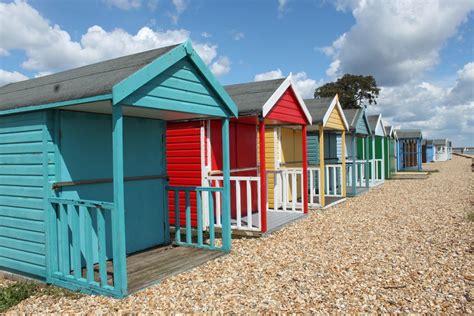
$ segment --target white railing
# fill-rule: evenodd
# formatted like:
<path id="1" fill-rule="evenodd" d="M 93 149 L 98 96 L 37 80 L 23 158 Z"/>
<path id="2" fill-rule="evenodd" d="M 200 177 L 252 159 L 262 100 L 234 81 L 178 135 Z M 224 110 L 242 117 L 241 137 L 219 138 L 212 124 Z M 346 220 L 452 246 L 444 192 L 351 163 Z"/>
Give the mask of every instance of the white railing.
<path id="1" fill-rule="evenodd" d="M 365 171 L 366 161 L 364 160 L 356 160 L 355 163 L 355 168 L 354 168 L 352 160 L 346 160 L 347 174 L 346 172 L 347 180 L 347 186 L 353 186 L 353 173 L 355 173 L 355 183 L 356 187 L 364 187 L 366 186 L 366 182 Z"/>
<path id="2" fill-rule="evenodd" d="M 384 171 L 383 160 L 381 159 L 371 159 L 373 160 L 369 160 L 369 167 L 371 171 L 370 180 L 370 184 L 373 185 L 384 181 Z"/>
<path id="3" fill-rule="evenodd" d="M 254 230 L 261 231 L 261 210 L 260 177 L 256 176 L 230 176 L 231 190 L 231 227 L 238 229 Z M 218 188 L 222 186 L 223 176 L 208 176 L 207 179 L 210 186 Z M 220 217 L 221 211 L 220 199 L 216 198 L 216 226 L 221 227 Z"/>
<path id="4" fill-rule="evenodd" d="M 334 197 L 342 197 L 342 164 L 325 164 L 325 196 Z"/>
<path id="5" fill-rule="evenodd" d="M 303 212 L 303 197 L 302 192 L 304 192 L 303 185 L 303 168 L 286 168 L 276 171 L 267 171 L 267 184 L 268 182 L 268 176 L 274 176 L 274 204 L 273 211 L 280 211 Z"/>
<path id="6" fill-rule="evenodd" d="M 308 167 L 309 190 L 309 192 L 308 196 L 309 198 L 308 205 L 310 207 L 319 207 L 321 204 L 321 198 L 320 191 L 321 193 L 320 180 L 320 168 L 318 167 Z"/>

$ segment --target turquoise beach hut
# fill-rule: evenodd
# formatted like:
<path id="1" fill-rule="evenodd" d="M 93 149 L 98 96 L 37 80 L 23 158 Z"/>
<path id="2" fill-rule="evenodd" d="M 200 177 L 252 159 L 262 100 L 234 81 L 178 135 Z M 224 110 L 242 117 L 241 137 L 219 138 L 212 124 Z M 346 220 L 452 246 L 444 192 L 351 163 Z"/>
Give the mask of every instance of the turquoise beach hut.
<path id="1" fill-rule="evenodd" d="M 237 116 L 236 106 L 189 43 L 182 44 L 131 55 L 43 77 L 10 84 L 0 88 L 0 270 L 27 275 L 55 285 L 84 292 L 120 297 L 157 282 L 165 277 L 203 263 L 231 249 L 229 190 L 229 119 Z M 206 187 L 168 187 L 166 171 L 166 126 L 169 121 L 193 120 L 197 118 L 218 118 L 222 120 L 223 184 L 222 188 Z M 222 243 L 216 243 L 213 223 L 204 239 L 202 228 L 194 238 L 191 233 L 190 203 L 196 203 L 198 228 L 205 210 L 211 218 L 215 215 L 212 207 L 203 210 L 200 203 L 204 195 L 210 204 L 221 203 Z M 185 212 L 186 224 L 176 226 L 174 237 L 170 233 L 167 196 L 170 190 L 175 195 L 174 216 L 179 217 L 181 212 Z M 189 200 L 191 192 L 196 192 L 197 199 Z M 180 194 L 186 202 L 178 206 Z"/>

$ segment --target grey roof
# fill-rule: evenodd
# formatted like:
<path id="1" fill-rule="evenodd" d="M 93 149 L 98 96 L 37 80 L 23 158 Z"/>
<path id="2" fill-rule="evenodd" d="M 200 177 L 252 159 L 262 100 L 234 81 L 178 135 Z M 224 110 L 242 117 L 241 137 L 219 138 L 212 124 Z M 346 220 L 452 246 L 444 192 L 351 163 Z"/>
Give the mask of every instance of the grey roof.
<path id="1" fill-rule="evenodd" d="M 313 123 L 320 123 L 322 122 L 324 117 L 328 110 L 334 97 L 326 97 L 322 98 L 310 99 L 305 99 L 304 102 L 307 107 L 312 118 Z"/>
<path id="2" fill-rule="evenodd" d="M 447 145 L 448 141 L 447 139 L 433 139 L 433 144 L 436 145 Z"/>
<path id="3" fill-rule="evenodd" d="M 232 98 L 237 105 L 239 114 L 243 115 L 247 115 L 261 113 L 263 106 L 285 80 L 285 78 L 270 80 L 228 85 L 223 87 Z"/>
<path id="4" fill-rule="evenodd" d="M 4 110 L 9 109 L 33 105 L 38 105 L 89 97 L 111 93 L 114 85 L 126 78 L 141 68 L 173 49 L 178 45 L 169 46 L 113 59 L 65 71 L 43 77 L 17 82 L 0 87 L 0 110 Z"/>
<path id="5" fill-rule="evenodd" d="M 390 133 L 390 132 L 392 128 L 392 126 L 385 126 L 384 129 L 385 129 L 385 133 L 389 136 L 391 136 Z"/>
<path id="6" fill-rule="evenodd" d="M 379 116 L 379 114 L 375 115 L 369 115 L 367 116 L 368 122 L 372 132 L 375 133 L 375 131 Z"/>
<path id="7" fill-rule="evenodd" d="M 394 132 L 396 132 L 397 138 L 422 138 L 422 134 L 421 130 L 417 129 L 399 129 Z"/>
<path id="8" fill-rule="evenodd" d="M 363 109 L 344 109 L 343 111 L 349 126 L 350 131 L 355 129 L 360 116 L 361 115 L 363 114 Z"/>

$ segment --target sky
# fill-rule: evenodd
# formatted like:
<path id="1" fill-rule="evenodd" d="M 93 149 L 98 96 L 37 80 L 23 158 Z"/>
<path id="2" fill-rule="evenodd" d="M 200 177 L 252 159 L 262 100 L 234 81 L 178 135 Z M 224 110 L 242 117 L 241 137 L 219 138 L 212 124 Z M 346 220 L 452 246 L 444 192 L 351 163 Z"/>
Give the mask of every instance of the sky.
<path id="1" fill-rule="evenodd" d="M 369 114 L 382 113 L 384 122 L 397 128 L 421 128 L 425 138 L 450 138 L 456 146 L 474 146 L 474 1 L 462 0 L 197 0 L 26 0 L 7 1 L 0 0 L 0 85 L 45 75 L 120 56 L 182 42 L 189 38 L 204 61 L 223 85 L 284 77 L 291 73 L 299 93 L 306 98 L 312 98 L 317 87 L 337 79 L 345 73 L 374 76 L 381 90 L 377 105 L 368 107 Z"/>

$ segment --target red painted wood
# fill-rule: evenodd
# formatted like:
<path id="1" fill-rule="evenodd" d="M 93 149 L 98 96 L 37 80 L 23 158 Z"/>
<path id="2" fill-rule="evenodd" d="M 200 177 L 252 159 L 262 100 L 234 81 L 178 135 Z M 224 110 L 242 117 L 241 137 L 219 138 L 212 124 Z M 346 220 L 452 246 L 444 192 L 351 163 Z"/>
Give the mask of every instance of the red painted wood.
<path id="1" fill-rule="evenodd" d="M 167 164 L 167 173 L 169 177 L 169 185 L 174 186 L 201 186 L 202 181 L 201 166 L 201 146 L 200 129 L 203 122 L 195 121 L 197 122 L 190 122 L 170 123 L 167 125 L 166 140 Z M 191 193 L 190 197 L 191 209 L 191 222 L 193 227 L 197 227 L 197 218 L 196 193 Z M 174 192 L 168 193 L 169 214 L 170 224 L 175 225 L 174 204 Z M 185 195 L 181 192 L 179 201 L 180 211 L 180 221 L 183 228 L 185 224 Z"/>
<path id="2" fill-rule="evenodd" d="M 302 125 L 302 147 L 303 153 L 302 151 L 303 167 L 303 186 L 304 212 L 306 215 L 308 212 L 308 169 L 307 148 L 307 129 L 306 125 Z"/>
<path id="3" fill-rule="evenodd" d="M 259 125 L 259 141 L 260 149 L 259 147 L 260 165 L 260 170 L 261 192 L 260 191 L 261 199 L 261 230 L 264 234 L 267 230 L 267 209 L 266 207 L 267 203 L 266 198 L 267 194 L 266 175 L 266 170 L 265 147 L 265 122 L 266 121 L 262 120 Z"/>
<path id="4" fill-rule="evenodd" d="M 283 94 L 277 102 L 270 112 L 266 117 L 266 119 L 270 119 L 288 123 L 299 124 L 305 124 L 305 125 L 309 123 L 305 115 L 298 102 L 297 98 L 290 86 Z"/>
<path id="5" fill-rule="evenodd" d="M 229 141 L 230 147 L 230 169 L 237 169 L 252 167 L 256 169 L 257 163 L 256 125 L 250 123 L 256 121 L 254 116 L 253 118 L 244 117 L 230 122 L 230 137 Z M 220 120 L 213 120 L 211 123 L 211 170 L 222 170 L 222 132 L 221 128 L 222 124 Z M 246 184 L 241 181 L 241 216 L 247 216 L 247 199 Z M 234 181 L 231 181 L 231 218 L 236 220 L 236 186 Z M 256 183 L 251 183 L 252 197 L 252 211 L 256 213 L 258 200 L 257 187 Z M 257 176 L 257 170 L 250 171 L 232 172 L 230 176 Z"/>

